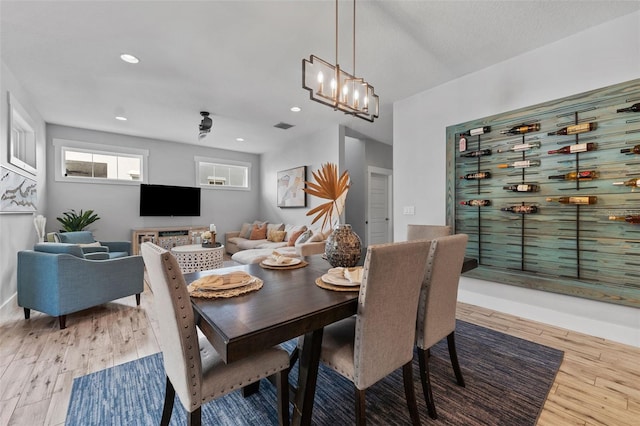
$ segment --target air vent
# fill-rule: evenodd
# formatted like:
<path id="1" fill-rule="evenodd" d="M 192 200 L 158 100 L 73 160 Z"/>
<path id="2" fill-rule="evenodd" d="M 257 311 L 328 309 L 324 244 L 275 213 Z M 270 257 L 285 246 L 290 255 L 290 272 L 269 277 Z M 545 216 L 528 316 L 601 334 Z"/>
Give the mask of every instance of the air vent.
<path id="1" fill-rule="evenodd" d="M 281 122 L 276 124 L 273 126 L 280 129 L 282 129 L 286 130 L 292 127 L 294 127 L 295 126 L 287 123 Z"/>

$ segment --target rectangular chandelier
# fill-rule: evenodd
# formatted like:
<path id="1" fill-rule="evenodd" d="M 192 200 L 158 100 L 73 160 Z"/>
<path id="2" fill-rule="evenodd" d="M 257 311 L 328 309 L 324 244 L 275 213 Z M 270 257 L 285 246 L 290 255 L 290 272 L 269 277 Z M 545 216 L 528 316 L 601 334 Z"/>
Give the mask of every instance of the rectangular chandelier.
<path id="1" fill-rule="evenodd" d="M 372 122 L 379 116 L 379 97 L 375 93 L 374 87 L 361 78 L 356 77 L 342 70 L 338 64 L 333 65 L 312 54 L 308 60 L 303 58 L 303 88 L 309 91 L 310 99 L 346 113 L 363 119 Z"/>
<path id="2" fill-rule="evenodd" d="M 344 71 L 338 63 L 338 0 L 335 0 L 336 39 L 336 66 L 314 55 L 310 56 L 309 60 L 302 59 L 302 88 L 310 92 L 310 99 L 346 113 L 371 122 L 379 116 L 379 97 L 375 93 L 374 87 L 364 80 Z M 355 44 L 356 4 L 354 0 L 353 5 L 353 74 L 355 74 Z"/>

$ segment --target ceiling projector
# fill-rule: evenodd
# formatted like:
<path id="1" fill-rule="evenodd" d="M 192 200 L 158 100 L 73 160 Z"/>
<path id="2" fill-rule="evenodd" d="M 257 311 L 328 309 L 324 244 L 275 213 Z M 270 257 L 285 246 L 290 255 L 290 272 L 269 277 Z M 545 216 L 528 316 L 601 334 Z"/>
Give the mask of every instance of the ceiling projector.
<path id="1" fill-rule="evenodd" d="M 213 121 L 212 120 L 209 116 L 209 112 L 204 111 L 200 112 L 200 113 L 203 118 L 199 126 L 199 138 L 203 138 L 210 132 L 213 125 Z"/>

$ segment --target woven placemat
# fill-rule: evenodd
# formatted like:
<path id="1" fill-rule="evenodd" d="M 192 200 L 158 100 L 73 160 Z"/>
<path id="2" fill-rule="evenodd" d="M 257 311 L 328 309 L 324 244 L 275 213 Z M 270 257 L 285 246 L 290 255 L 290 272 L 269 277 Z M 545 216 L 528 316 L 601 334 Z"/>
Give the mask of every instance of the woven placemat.
<path id="1" fill-rule="evenodd" d="M 302 268 L 307 266 L 309 264 L 305 261 L 303 259 L 300 263 L 293 265 L 279 266 L 275 266 L 267 265 L 262 262 L 258 265 L 265 269 L 280 270 L 289 270 Z"/>
<path id="2" fill-rule="evenodd" d="M 228 298 L 259 290 L 263 285 L 263 281 L 257 277 L 253 277 L 255 280 L 245 286 L 236 288 L 224 290 L 209 290 L 205 291 L 199 290 L 193 291 L 190 284 L 187 288 L 191 297 L 204 298 Z"/>
<path id="3" fill-rule="evenodd" d="M 353 292 L 358 291 L 360 290 L 360 286 L 340 286 L 331 284 L 324 282 L 320 277 L 315 280 L 316 285 L 324 289 L 336 291 L 346 291 Z"/>

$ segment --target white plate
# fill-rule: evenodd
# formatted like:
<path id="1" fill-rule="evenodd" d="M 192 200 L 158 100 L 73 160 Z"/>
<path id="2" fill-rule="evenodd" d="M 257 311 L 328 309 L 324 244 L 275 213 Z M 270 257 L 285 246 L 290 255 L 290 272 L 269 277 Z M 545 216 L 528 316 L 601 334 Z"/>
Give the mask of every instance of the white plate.
<path id="1" fill-rule="evenodd" d="M 352 282 L 344 278 L 339 277 L 335 275 L 329 274 L 325 274 L 320 278 L 326 283 L 341 286 L 358 286 L 362 283 L 358 282 Z"/>
<path id="2" fill-rule="evenodd" d="M 284 267 L 296 265 L 300 263 L 301 263 L 301 259 L 297 258 L 291 258 L 290 257 L 291 261 L 287 263 L 277 263 L 274 259 L 270 258 L 266 258 L 261 262 L 265 265 L 275 267 Z"/>
<path id="3" fill-rule="evenodd" d="M 221 284 L 209 287 L 201 288 L 193 291 L 199 292 L 203 292 L 216 291 L 224 290 L 233 289 L 246 286 L 254 282 L 256 278 L 252 276 L 248 276 L 248 277 L 240 281 L 226 284 Z M 219 277 L 220 280 L 224 279 L 219 275 L 214 275 L 209 278 L 211 281 L 216 279 L 212 277 Z"/>

